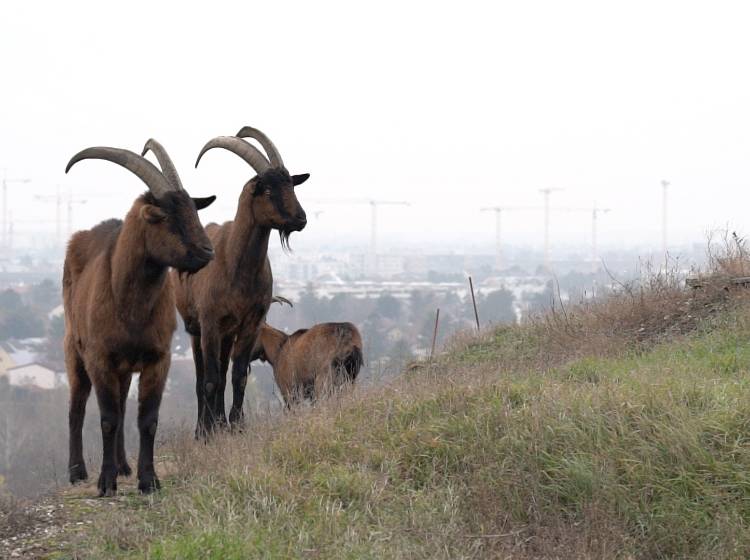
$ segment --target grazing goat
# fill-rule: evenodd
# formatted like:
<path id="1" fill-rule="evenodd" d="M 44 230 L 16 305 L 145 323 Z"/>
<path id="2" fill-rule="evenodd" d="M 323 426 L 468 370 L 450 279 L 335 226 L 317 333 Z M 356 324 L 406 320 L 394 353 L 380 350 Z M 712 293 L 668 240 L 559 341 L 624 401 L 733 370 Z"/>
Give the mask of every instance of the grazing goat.
<path id="1" fill-rule="evenodd" d="M 87 400 L 93 384 L 100 410 L 103 445 L 102 466 L 98 486 L 100 496 L 113 496 L 117 489 L 117 475 L 131 475 L 124 450 L 123 429 L 126 402 L 133 372 L 140 372 L 138 423 L 140 442 L 137 478 L 140 491 L 147 493 L 160 487 L 153 465 L 153 451 L 160 404 L 170 364 L 170 345 L 176 322 L 173 286 L 167 273 L 169 267 L 192 273 L 205 266 L 214 256 L 212 246 L 201 225 L 196 210 L 208 206 L 216 197 L 191 198 L 183 188 L 167 154 L 156 141 L 150 139 L 146 146 L 157 154 L 163 172 L 145 158 L 126 150 L 104 147 L 89 148 L 78 153 L 69 162 L 65 172 L 82 159 L 102 159 L 116 163 L 134 173 L 148 186 L 149 191 L 137 198 L 123 221 L 111 218 L 89 230 L 77 232 L 70 240 L 64 262 L 63 293 L 65 316 L 65 359 L 70 391 L 69 416 L 70 442 L 69 472 L 71 484 L 88 478 L 82 450 L 82 429 Z"/>
<path id="2" fill-rule="evenodd" d="M 307 180 L 310 174 L 290 175 L 273 143 L 261 131 L 245 126 L 236 137 L 218 137 L 208 142 L 200 152 L 196 166 L 207 151 L 213 148 L 223 148 L 237 154 L 256 171 L 257 175 L 245 184 L 239 198 L 235 219 L 222 225 L 210 224 L 205 229 L 215 248 L 216 260 L 194 275 L 174 274 L 178 310 L 191 337 L 196 373 L 196 393 L 198 404 L 197 437 L 205 436 L 219 425 L 226 425 L 224 395 L 230 354 L 233 363 L 232 372 L 233 398 L 229 421 L 240 426 L 244 419 L 243 404 L 251 352 L 259 329 L 271 303 L 273 278 L 267 254 L 271 229 L 278 229 L 283 247 L 287 248 L 289 235 L 306 227 L 306 216 L 296 197 L 294 188 Z M 268 156 L 268 160 L 256 147 L 241 138 L 256 138 Z"/>
<path id="3" fill-rule="evenodd" d="M 333 389 L 354 382 L 363 363 L 362 344 L 360 333 L 352 323 L 323 323 L 315 325 L 309 329 L 301 329 L 289 335 L 265 323 L 262 326 L 251 357 L 269 362 L 273 369 L 275 380 L 288 407 L 299 402 L 303 398 L 314 400 L 324 395 Z M 287 301 L 280 298 L 274 298 L 275 301 Z"/>

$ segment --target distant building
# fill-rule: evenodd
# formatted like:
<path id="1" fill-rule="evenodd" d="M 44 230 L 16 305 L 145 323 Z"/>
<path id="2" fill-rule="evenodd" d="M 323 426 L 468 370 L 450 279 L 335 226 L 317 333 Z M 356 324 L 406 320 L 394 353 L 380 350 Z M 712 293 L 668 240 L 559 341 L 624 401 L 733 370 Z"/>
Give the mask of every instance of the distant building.
<path id="1" fill-rule="evenodd" d="M 353 254 L 350 258 L 352 276 L 363 278 L 382 278 L 389 279 L 401 274 L 404 272 L 404 267 L 405 257 L 399 255 L 385 254 L 379 254 L 375 255 L 369 253 L 365 254 Z"/>
<path id="2" fill-rule="evenodd" d="M 5 344 L 0 344 L 0 377 L 3 377 L 7 375 L 8 370 L 16 366 L 16 362 L 12 358 L 9 347 L 7 349 Z"/>
<path id="3" fill-rule="evenodd" d="M 312 255 L 302 256 L 296 255 L 273 255 L 271 259 L 275 276 L 290 282 L 319 282 L 321 278 L 333 276 L 337 278 L 343 275 L 351 275 L 351 266 L 347 259 L 336 258 L 328 255 Z"/>
<path id="4" fill-rule="evenodd" d="M 10 386 L 15 386 L 34 387 L 42 389 L 53 389 L 58 385 L 57 378 L 57 374 L 52 370 L 37 363 L 31 363 L 29 364 L 10 368 L 7 372 L 8 379 Z"/>
<path id="5" fill-rule="evenodd" d="M 50 320 L 57 317 L 64 317 L 64 309 L 62 304 L 60 304 L 50 311 L 47 316 Z"/>
<path id="6" fill-rule="evenodd" d="M 28 338 L 26 339 L 16 339 L 0 342 L 0 357 L 4 352 L 9 358 L 11 363 L 8 367 L 14 367 L 19 365 L 23 365 L 39 361 L 38 360 L 39 351 L 37 347 L 44 342 L 44 338 Z M 3 367 L 0 364 L 0 372 Z"/>

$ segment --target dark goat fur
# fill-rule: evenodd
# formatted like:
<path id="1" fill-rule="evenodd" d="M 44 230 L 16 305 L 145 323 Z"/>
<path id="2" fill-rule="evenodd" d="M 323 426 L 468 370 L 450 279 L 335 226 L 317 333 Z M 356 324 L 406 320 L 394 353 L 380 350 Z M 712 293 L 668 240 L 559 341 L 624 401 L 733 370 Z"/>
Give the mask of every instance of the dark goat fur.
<path id="1" fill-rule="evenodd" d="M 233 361 L 232 374 L 233 397 L 229 420 L 232 424 L 242 424 L 244 395 L 253 344 L 271 303 L 273 279 L 267 253 L 271 229 L 277 229 L 281 232 L 282 245 L 287 245 L 289 233 L 301 230 L 307 221 L 292 187 L 306 180 L 307 176 L 290 176 L 286 170 L 271 168 L 246 183 L 239 198 L 235 219 L 222 225 L 210 224 L 205 229 L 215 248 L 216 259 L 205 268 L 194 275 L 174 275 L 178 310 L 192 339 L 193 354 L 196 371 L 196 392 L 198 407 L 196 437 L 204 436 L 226 422 L 224 396 L 229 359 Z"/>
<path id="2" fill-rule="evenodd" d="M 171 339 L 176 326 L 174 292 L 168 272 L 169 265 L 188 270 L 196 270 L 208 263 L 210 243 L 198 219 L 195 205 L 185 191 L 168 194 L 158 201 L 149 192 L 137 198 L 124 220 L 107 220 L 91 229 L 75 233 L 68 244 L 63 272 L 63 297 L 65 313 L 65 358 L 70 390 L 70 453 L 69 470 L 71 483 L 87 479 L 87 473 L 82 451 L 82 428 L 87 400 L 93 385 L 100 408 L 103 445 L 102 468 L 98 483 L 100 495 L 114 495 L 117 489 L 116 476 L 131 474 L 124 450 L 123 423 L 126 402 L 133 372 L 140 372 L 138 423 L 140 446 L 138 465 L 138 488 L 145 493 L 160 488 L 153 462 L 153 450 L 160 403 L 169 368 Z"/>
<path id="3" fill-rule="evenodd" d="M 308 329 L 302 329 L 288 335 L 264 322 L 254 348 L 252 358 L 267 361 L 272 365 L 275 380 L 288 407 L 295 404 L 302 398 L 317 399 L 334 389 L 355 381 L 363 362 L 362 340 L 359 332 L 353 323 L 320 323 Z"/>

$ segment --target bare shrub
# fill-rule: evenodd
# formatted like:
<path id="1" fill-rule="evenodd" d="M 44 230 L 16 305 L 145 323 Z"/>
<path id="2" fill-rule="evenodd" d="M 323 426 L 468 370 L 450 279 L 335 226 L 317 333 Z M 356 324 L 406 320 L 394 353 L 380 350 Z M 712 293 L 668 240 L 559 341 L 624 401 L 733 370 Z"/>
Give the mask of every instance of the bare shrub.
<path id="1" fill-rule="evenodd" d="M 707 246 L 708 260 L 707 275 L 728 278 L 745 277 L 750 275 L 750 254 L 747 247 L 747 240 L 734 232 L 723 231 L 723 232 L 710 234 Z"/>
<path id="2" fill-rule="evenodd" d="M 748 298 L 743 285 L 732 280 L 750 272 L 750 257 L 745 241 L 733 233 L 724 235 L 718 243 L 709 238 L 708 260 L 705 269 L 685 269 L 678 260 L 668 256 L 662 266 L 657 267 L 649 262 L 642 263 L 640 277 L 631 281 L 620 281 L 610 274 L 613 284 L 593 297 L 572 304 L 563 302 L 558 291 L 553 298 L 549 309 L 527 316 L 520 326 L 509 327 L 492 327 L 477 335 L 470 331 L 459 333 L 445 346 L 446 353 L 454 357 L 492 361 L 501 369 L 527 370 L 552 368 L 582 356 L 615 356 L 629 351 L 641 352 L 664 340 L 694 331 L 706 318 L 725 312 Z"/>

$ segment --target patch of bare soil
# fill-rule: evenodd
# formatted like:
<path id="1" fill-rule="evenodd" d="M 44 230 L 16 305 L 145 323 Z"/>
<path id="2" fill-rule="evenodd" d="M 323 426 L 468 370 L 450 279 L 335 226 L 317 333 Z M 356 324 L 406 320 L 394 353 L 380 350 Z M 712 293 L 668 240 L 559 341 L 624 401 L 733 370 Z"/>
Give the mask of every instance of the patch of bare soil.
<path id="1" fill-rule="evenodd" d="M 95 515 L 111 508 L 137 494 L 135 478 L 129 479 L 118 479 L 119 494 L 113 498 L 98 498 L 95 480 L 90 482 L 53 493 L 32 502 L 16 502 L 5 504 L 0 513 L 0 559 L 20 559 L 79 558 L 74 549 L 76 539 L 81 530 L 88 524 L 92 523 Z"/>

